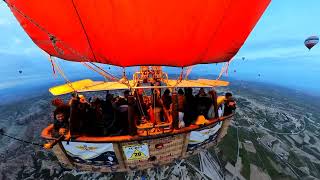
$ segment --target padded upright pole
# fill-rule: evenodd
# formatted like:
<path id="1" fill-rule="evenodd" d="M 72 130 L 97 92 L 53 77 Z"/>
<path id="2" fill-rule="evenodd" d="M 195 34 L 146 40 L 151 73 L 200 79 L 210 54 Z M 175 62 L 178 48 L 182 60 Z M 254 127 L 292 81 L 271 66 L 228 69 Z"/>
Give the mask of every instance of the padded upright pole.
<path id="1" fill-rule="evenodd" d="M 128 116 L 129 134 L 133 136 L 134 135 L 136 135 L 137 131 L 135 120 L 134 115 L 135 117 L 134 104 L 134 97 L 133 95 L 129 95 L 128 98 Z"/>
<path id="2" fill-rule="evenodd" d="M 218 111 L 217 98 L 217 94 L 215 90 L 211 90 L 209 93 L 213 101 L 215 115 L 216 119 L 218 116 Z"/>
<path id="3" fill-rule="evenodd" d="M 172 95 L 172 120 L 173 118 L 172 124 L 174 129 L 178 129 L 179 127 L 179 121 L 178 106 L 178 96 L 176 92 L 173 92 Z"/>

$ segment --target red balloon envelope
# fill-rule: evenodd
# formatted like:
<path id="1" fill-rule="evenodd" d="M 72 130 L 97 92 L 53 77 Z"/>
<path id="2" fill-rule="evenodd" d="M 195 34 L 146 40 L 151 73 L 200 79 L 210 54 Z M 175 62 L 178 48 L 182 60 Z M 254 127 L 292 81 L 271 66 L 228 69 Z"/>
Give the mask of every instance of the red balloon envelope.
<path id="1" fill-rule="evenodd" d="M 42 49 L 51 55 L 70 61 L 89 61 L 120 66 L 149 65 L 188 66 L 203 63 L 213 63 L 229 61 L 238 51 L 261 16 L 271 0 L 6 0 L 8 5 L 24 29 L 35 43 Z"/>

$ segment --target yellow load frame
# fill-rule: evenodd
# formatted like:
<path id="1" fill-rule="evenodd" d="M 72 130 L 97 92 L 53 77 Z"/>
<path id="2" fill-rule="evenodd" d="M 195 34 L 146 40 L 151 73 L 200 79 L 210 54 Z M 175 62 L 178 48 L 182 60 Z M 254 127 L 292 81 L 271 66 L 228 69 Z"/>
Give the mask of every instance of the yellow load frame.
<path id="1" fill-rule="evenodd" d="M 90 92 L 95 91 L 118 90 L 132 89 L 149 88 L 183 88 L 187 87 L 196 88 L 211 88 L 215 87 L 228 86 L 230 82 L 218 80 L 203 79 L 191 80 L 167 80 L 164 82 L 167 86 L 137 86 L 136 81 L 130 80 L 124 82 L 118 81 L 114 82 L 94 81 L 90 79 L 81 80 L 53 87 L 49 89 L 51 94 L 56 96 L 71 93 L 75 91 L 78 92 Z"/>

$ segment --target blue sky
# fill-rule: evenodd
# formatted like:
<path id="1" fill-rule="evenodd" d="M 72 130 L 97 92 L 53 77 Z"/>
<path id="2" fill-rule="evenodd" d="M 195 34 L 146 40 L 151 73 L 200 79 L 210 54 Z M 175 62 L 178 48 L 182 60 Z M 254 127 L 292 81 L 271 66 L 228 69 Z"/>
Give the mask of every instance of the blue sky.
<path id="1" fill-rule="evenodd" d="M 310 52 L 305 48 L 303 42 L 308 36 L 315 35 L 320 35 L 320 0 L 273 0 L 253 31 L 239 52 L 235 57 L 229 69 L 229 77 L 244 80 L 249 80 L 272 83 L 303 91 L 320 95 L 320 87 L 319 83 L 320 71 L 320 46 L 315 46 Z M 40 80 L 53 80 L 52 75 L 51 66 L 46 57 L 32 42 L 17 22 L 8 8 L 5 3 L 1 1 L 0 6 L 0 62 L 0 75 L 0 90 L 7 87 L 16 85 L 27 82 L 22 80 L 26 80 L 32 78 L 43 78 Z M 67 74 L 71 76 L 88 71 L 75 63 L 61 62 Z M 203 73 L 216 74 L 220 66 L 212 65 L 199 65 L 194 68 L 193 73 Z M 19 69 L 23 70 L 23 74 L 18 73 Z M 94 74 L 87 73 L 88 77 Z M 119 68 L 113 68 L 114 72 Z M 241 57 L 245 57 L 244 62 Z"/>

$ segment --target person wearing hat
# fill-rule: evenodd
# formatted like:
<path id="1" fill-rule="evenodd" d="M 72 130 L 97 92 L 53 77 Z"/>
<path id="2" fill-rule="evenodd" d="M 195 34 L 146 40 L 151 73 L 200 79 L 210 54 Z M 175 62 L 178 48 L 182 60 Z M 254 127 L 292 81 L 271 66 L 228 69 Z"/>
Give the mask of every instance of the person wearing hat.
<path id="1" fill-rule="evenodd" d="M 233 113 L 233 112 L 236 108 L 236 103 L 232 96 L 232 93 L 227 92 L 225 95 L 224 111 L 224 112 L 223 116 L 227 116 Z"/>

